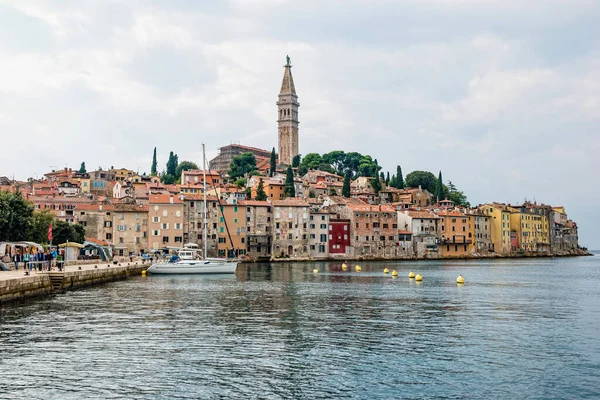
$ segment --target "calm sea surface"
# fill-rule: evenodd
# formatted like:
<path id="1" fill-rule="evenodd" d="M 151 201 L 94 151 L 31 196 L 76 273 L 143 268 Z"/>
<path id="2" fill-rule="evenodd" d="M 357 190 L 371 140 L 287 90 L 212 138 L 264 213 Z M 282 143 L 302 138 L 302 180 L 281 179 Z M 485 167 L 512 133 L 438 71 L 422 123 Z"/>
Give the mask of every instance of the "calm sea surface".
<path id="1" fill-rule="evenodd" d="M 600 256 L 575 258 L 453 262 L 363 263 L 361 272 L 342 272 L 340 263 L 298 263 L 239 266 L 237 276 L 154 276 L 142 277 L 0 307 L 0 399 L 132 399 L 255 398 L 445 398 L 565 399 L 600 398 Z M 406 277 L 410 269 L 424 276 L 422 285 Z M 382 273 L 384 267 L 397 268 L 400 276 L 396 280 Z M 454 282 L 461 272 L 467 283 L 460 287 Z"/>

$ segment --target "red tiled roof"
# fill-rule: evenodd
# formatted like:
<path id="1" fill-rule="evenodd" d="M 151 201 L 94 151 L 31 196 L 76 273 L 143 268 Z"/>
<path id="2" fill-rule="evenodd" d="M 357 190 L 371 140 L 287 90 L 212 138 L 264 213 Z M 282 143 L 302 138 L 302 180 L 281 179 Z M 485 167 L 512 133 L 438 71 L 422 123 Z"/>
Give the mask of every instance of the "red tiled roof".
<path id="1" fill-rule="evenodd" d="M 308 203 L 303 199 L 299 198 L 287 198 L 283 200 L 274 200 L 273 203 L 274 206 L 278 206 L 282 207 L 291 206 L 307 207 Z"/>
<path id="2" fill-rule="evenodd" d="M 179 196 L 166 194 L 153 194 L 149 196 L 149 200 L 150 204 L 181 204 L 183 203 Z M 173 199 L 172 203 L 171 202 L 171 198 Z"/>

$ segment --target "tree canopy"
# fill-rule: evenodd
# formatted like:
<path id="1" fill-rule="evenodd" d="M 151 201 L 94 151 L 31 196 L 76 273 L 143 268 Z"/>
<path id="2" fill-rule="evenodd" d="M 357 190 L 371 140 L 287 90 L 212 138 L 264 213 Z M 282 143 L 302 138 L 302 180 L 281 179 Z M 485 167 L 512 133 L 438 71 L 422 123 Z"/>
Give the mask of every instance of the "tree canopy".
<path id="1" fill-rule="evenodd" d="M 294 175 L 291 166 L 289 166 L 286 173 L 285 189 L 285 193 L 286 197 L 295 197 L 296 193 L 295 192 Z"/>
<path id="2" fill-rule="evenodd" d="M 347 198 L 350 198 L 351 194 L 351 180 L 350 175 L 351 175 L 350 171 L 346 171 L 344 178 L 342 190 L 342 195 Z"/>
<path id="3" fill-rule="evenodd" d="M 11 193 L 7 191 L 0 191 L 0 241 L 16 241 L 27 240 L 31 225 L 31 220 L 33 213 L 33 208 L 32 204 L 25 200 L 19 192 L 15 193 Z"/>
<path id="4" fill-rule="evenodd" d="M 85 173 L 87 172 L 85 162 L 82 162 L 80 166 L 80 168 L 78 172 L 81 173 Z"/>
<path id="5" fill-rule="evenodd" d="M 335 150 L 328 153 L 321 155 L 317 153 L 310 153 L 304 156 L 300 164 L 299 171 L 301 175 L 310 169 L 325 171 L 338 174 L 345 177 L 346 171 L 350 171 L 352 179 L 361 176 L 374 177 L 378 176 L 382 167 L 378 165 L 378 162 L 368 155 L 363 155 L 356 152 L 346 153 L 340 150 Z"/>
<path id="6" fill-rule="evenodd" d="M 154 147 L 152 164 L 151 167 L 151 174 L 152 176 L 156 176 L 157 174 L 157 162 L 156 151 L 156 147 Z"/>
<path id="7" fill-rule="evenodd" d="M 294 157 L 292 161 L 292 168 L 298 168 L 300 164 L 301 159 L 301 155 L 299 154 L 295 156 Z"/>
<path id="8" fill-rule="evenodd" d="M 175 178 L 180 179 L 182 171 L 186 171 L 194 169 L 198 169 L 198 165 L 190 161 L 181 161 L 178 165 L 175 172 Z"/>
<path id="9" fill-rule="evenodd" d="M 166 165 L 166 173 L 173 176 L 177 176 L 176 170 L 179 163 L 177 154 L 174 154 L 172 150 L 169 155 L 169 158 Z"/>
<path id="10" fill-rule="evenodd" d="M 425 171 L 413 171 L 406 176 L 406 185 L 409 187 L 416 187 L 421 186 L 421 188 L 429 191 L 430 193 L 435 194 L 436 187 L 437 183 L 437 179 L 431 172 Z"/>
<path id="11" fill-rule="evenodd" d="M 267 196 L 264 190 L 264 185 L 263 180 L 264 179 L 260 178 L 257 189 L 256 194 L 256 200 L 260 201 L 264 201 L 267 200 Z"/>
<path id="12" fill-rule="evenodd" d="M 229 172 L 228 172 L 231 179 L 234 180 L 252 172 L 256 170 L 256 159 L 253 153 L 247 152 L 239 155 L 233 158 L 232 161 Z"/>

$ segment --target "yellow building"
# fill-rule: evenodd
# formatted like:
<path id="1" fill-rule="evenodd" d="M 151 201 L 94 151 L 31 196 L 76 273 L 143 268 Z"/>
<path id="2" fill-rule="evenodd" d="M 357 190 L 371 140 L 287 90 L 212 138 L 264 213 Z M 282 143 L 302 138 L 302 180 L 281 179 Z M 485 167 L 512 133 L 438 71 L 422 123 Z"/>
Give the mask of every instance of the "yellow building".
<path id="1" fill-rule="evenodd" d="M 85 178 L 81 177 L 75 177 L 72 179 L 79 181 L 80 183 L 80 192 L 83 193 L 88 193 L 90 192 L 91 180 L 89 177 Z"/>
<path id="2" fill-rule="evenodd" d="M 479 210 L 490 217 L 491 242 L 493 251 L 500 254 L 507 254 L 511 252 L 511 212 L 507 210 L 507 206 L 502 204 L 493 203 L 491 204 L 484 204 L 479 207 Z"/>
<path id="3" fill-rule="evenodd" d="M 234 255 L 244 256 L 246 253 L 246 208 L 242 202 L 238 202 L 236 198 L 230 198 L 226 200 L 220 200 L 220 206 L 218 212 L 218 241 L 217 248 L 219 257 L 225 257 L 230 258 Z"/>
<path id="4" fill-rule="evenodd" d="M 121 181 L 121 182 L 136 175 L 137 175 L 134 171 L 123 168 L 119 168 L 121 169 L 113 169 L 112 172 L 114 172 L 116 181 Z"/>
<path id="5" fill-rule="evenodd" d="M 522 208 L 512 207 L 507 207 L 511 212 L 511 232 L 516 232 L 518 242 L 516 246 L 513 240 L 512 247 L 512 251 L 538 252 L 538 243 L 540 248 L 543 240 L 542 228 L 543 224 L 541 215 L 534 214 Z"/>

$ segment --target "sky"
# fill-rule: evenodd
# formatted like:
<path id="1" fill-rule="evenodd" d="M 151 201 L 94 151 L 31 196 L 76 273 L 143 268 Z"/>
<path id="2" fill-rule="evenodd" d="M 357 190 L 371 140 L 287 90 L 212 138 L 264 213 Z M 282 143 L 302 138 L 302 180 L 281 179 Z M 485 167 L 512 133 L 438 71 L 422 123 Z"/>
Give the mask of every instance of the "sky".
<path id="1" fill-rule="evenodd" d="M 0 174 L 22 180 L 64 167 L 78 168 L 83 160 L 89 170 L 111 166 L 149 173 L 153 148 L 157 146 L 159 170 L 163 169 L 171 150 L 181 159 L 201 163 L 201 142 L 206 142 L 208 159 L 216 156 L 218 147 L 235 142 L 268 150 L 277 145 L 277 101 L 286 55 L 290 56 L 299 103 L 300 152 L 356 151 L 376 157 L 385 170 L 393 173 L 400 164 L 405 175 L 414 170 L 442 171 L 444 178 L 463 190 L 472 204 L 495 201 L 517 203 L 526 199 L 566 207 L 568 215 L 578 223 L 581 245 L 600 249 L 600 191 L 598 175 L 600 165 L 600 1 L 594 0 L 284 0 L 56 1 L 0 0 Z"/>

